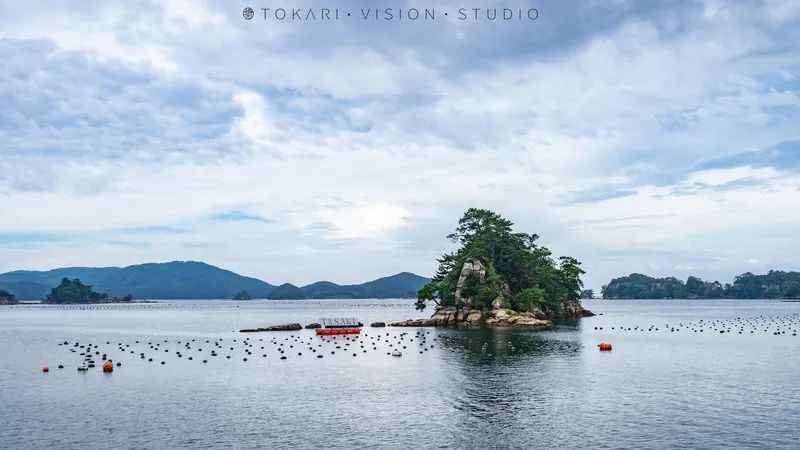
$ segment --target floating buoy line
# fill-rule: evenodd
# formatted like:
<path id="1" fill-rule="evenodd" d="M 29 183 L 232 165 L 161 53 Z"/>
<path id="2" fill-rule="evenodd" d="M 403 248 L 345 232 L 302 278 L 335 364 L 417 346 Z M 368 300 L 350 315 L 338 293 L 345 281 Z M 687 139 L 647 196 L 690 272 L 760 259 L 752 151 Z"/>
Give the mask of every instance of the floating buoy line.
<path id="1" fill-rule="evenodd" d="M 100 364 L 104 373 L 113 374 L 116 368 L 121 368 L 123 360 L 133 360 L 142 364 L 169 367 L 172 362 L 207 364 L 217 362 L 248 364 L 261 360 L 277 362 L 303 358 L 346 357 L 350 359 L 369 354 L 382 354 L 397 358 L 413 350 L 422 355 L 435 349 L 441 349 L 439 335 L 429 329 L 421 328 L 414 331 L 373 331 L 350 335 L 316 335 L 314 330 L 302 330 L 298 332 L 279 331 L 270 333 L 261 338 L 201 338 L 133 339 L 126 341 L 81 342 L 66 340 L 59 343 L 68 353 L 81 358 L 72 367 L 85 374 Z M 603 325 L 589 325 L 589 329 L 604 334 L 613 331 L 616 342 L 629 333 L 695 333 L 727 339 L 728 335 L 746 335 L 797 336 L 797 330 L 800 326 L 800 313 L 776 316 L 735 317 L 724 319 L 667 322 L 662 324 L 629 325 L 619 322 L 610 322 L 605 317 Z M 583 345 L 574 345 L 556 340 L 544 344 L 557 351 L 578 351 Z M 484 342 L 480 347 L 480 355 L 490 356 L 497 349 Z M 43 373 L 50 373 L 53 366 L 64 370 L 65 362 L 55 361 L 59 363 L 40 366 Z M 511 341 L 502 343 L 504 350 L 510 353 L 521 352 Z M 604 340 L 597 347 L 602 351 L 611 351 L 611 343 Z M 478 349 L 469 337 L 466 347 Z M 450 352 L 455 352 L 456 348 L 445 348 Z"/>
<path id="2" fill-rule="evenodd" d="M 194 338 L 147 340 L 135 340 L 131 342 L 120 342 L 88 343 L 64 341 L 58 345 L 66 348 L 70 354 L 76 354 L 82 358 L 76 368 L 81 372 L 88 372 L 97 365 L 95 358 L 101 361 L 103 373 L 113 374 L 115 367 L 121 367 L 121 361 L 114 362 L 109 356 L 114 351 L 118 359 L 126 356 L 140 361 L 165 366 L 169 359 L 196 361 L 207 364 L 213 360 L 230 361 L 238 360 L 245 364 L 253 358 L 285 360 L 310 356 L 321 360 L 325 354 L 336 355 L 348 355 L 352 358 L 365 354 L 385 351 L 386 355 L 401 356 L 399 348 L 407 349 L 411 345 L 415 345 L 421 355 L 434 349 L 438 337 L 431 337 L 431 330 L 375 333 L 318 335 L 308 329 L 309 333 L 290 333 L 283 331 L 274 332 L 265 338 Z M 49 368 L 45 365 L 41 371 L 48 372 Z M 59 369 L 63 369 L 64 365 L 58 364 Z"/>
<path id="3" fill-rule="evenodd" d="M 682 332 L 728 334 L 759 334 L 764 333 L 776 336 L 784 335 L 797 336 L 797 331 L 800 327 L 800 314 L 795 313 L 790 315 L 770 316 L 762 315 L 751 317 L 737 317 L 733 318 L 708 320 L 702 319 L 695 321 L 682 321 L 675 323 L 666 322 L 661 325 L 654 324 L 633 326 L 620 323 L 602 326 L 594 326 L 594 330 L 599 331 L 632 332 L 664 332 L 673 333 Z"/>

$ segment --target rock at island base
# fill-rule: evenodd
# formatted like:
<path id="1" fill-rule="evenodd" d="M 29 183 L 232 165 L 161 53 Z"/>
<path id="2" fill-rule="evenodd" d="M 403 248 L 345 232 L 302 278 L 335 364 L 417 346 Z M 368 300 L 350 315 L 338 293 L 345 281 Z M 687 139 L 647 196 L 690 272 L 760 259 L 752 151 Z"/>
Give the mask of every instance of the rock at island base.
<path id="1" fill-rule="evenodd" d="M 321 325 L 318 323 L 312 323 L 308 324 L 303 328 L 308 329 L 316 329 L 321 328 Z"/>
<path id="2" fill-rule="evenodd" d="M 391 326 L 410 327 L 441 326 L 480 326 L 503 327 L 546 328 L 552 323 L 548 320 L 541 318 L 541 313 L 529 312 L 516 312 L 512 310 L 503 308 L 492 310 L 485 315 L 482 311 L 473 309 L 457 312 L 455 307 L 441 307 L 436 310 L 430 319 L 412 319 L 390 324 Z"/>
<path id="3" fill-rule="evenodd" d="M 390 326 L 407 327 L 450 326 L 478 326 L 501 327 L 514 327 L 538 329 L 545 328 L 551 325 L 554 314 L 549 315 L 538 309 L 532 311 L 520 312 L 507 308 L 498 308 L 485 312 L 475 309 L 463 309 L 459 311 L 454 307 L 438 307 L 429 319 L 412 319 L 391 323 Z M 590 311 L 583 308 L 576 301 L 566 304 L 563 313 L 565 317 L 587 317 L 595 315 Z"/>
<path id="4" fill-rule="evenodd" d="M 387 325 L 383 322 L 374 322 L 369 326 L 374 327 L 384 327 Z"/>
<path id="5" fill-rule="evenodd" d="M 292 331 L 301 330 L 304 328 L 298 323 L 291 323 L 285 324 L 275 325 L 263 328 L 247 329 L 242 329 L 239 331 L 245 333 L 252 332 L 257 332 L 280 331 Z"/>

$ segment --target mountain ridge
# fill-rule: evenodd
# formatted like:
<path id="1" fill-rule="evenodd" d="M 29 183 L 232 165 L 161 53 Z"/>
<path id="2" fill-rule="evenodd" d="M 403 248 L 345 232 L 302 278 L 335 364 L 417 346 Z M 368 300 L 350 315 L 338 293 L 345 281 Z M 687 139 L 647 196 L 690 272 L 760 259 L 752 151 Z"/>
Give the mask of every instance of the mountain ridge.
<path id="1" fill-rule="evenodd" d="M 115 266 L 101 267 L 64 267 L 45 271 L 15 270 L 0 274 L 0 288 L 15 294 L 21 300 L 38 300 L 44 297 L 64 278 L 79 278 L 83 283 L 93 286 L 95 290 L 114 296 L 131 295 L 137 299 L 194 299 L 231 298 L 241 291 L 246 291 L 254 298 L 267 298 L 278 286 L 256 278 L 240 275 L 232 271 L 198 261 L 172 261 L 163 263 L 146 263 L 120 267 Z M 316 282 L 300 287 L 304 297 L 317 299 L 328 298 L 391 298 L 408 297 L 426 283 L 429 279 L 407 272 L 396 274 L 359 284 L 341 285 L 328 281 Z M 295 291 L 294 297 L 300 295 Z"/>

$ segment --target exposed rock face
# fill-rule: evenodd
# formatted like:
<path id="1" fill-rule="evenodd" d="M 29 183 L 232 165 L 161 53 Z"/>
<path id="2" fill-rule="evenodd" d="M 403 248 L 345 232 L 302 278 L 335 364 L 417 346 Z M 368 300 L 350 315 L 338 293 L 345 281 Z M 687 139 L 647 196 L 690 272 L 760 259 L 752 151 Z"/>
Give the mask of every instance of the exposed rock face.
<path id="1" fill-rule="evenodd" d="M 560 312 L 562 316 L 571 318 L 584 317 L 588 317 L 596 315 L 589 310 L 582 307 L 580 303 L 576 301 L 572 301 L 565 304 L 562 311 Z"/>
<path id="2" fill-rule="evenodd" d="M 544 328 L 550 325 L 550 321 L 540 318 L 543 313 L 526 312 L 520 313 L 504 308 L 493 310 L 485 316 L 481 311 L 472 309 L 457 313 L 456 307 L 443 307 L 437 309 L 430 319 L 413 319 L 389 324 L 393 326 L 408 326 L 412 327 L 435 326 L 483 326 L 508 327 Z"/>
<path id="3" fill-rule="evenodd" d="M 374 322 L 369 326 L 374 327 L 384 327 L 387 325 L 383 322 Z"/>
<path id="4" fill-rule="evenodd" d="M 492 326 L 510 326 L 532 328 L 544 328 L 552 324 L 548 320 L 536 317 L 542 315 L 541 311 L 529 312 L 522 312 L 518 313 L 506 308 L 501 308 L 492 311 L 492 316 L 486 320 L 486 324 Z"/>
<path id="5" fill-rule="evenodd" d="M 486 267 L 478 259 L 469 258 L 464 262 L 456 285 L 455 296 L 456 304 L 463 307 L 471 307 L 473 303 L 471 298 L 466 298 L 462 297 L 461 292 L 466 283 L 466 280 L 469 275 L 474 274 L 480 282 L 484 281 L 486 273 Z"/>
<path id="6" fill-rule="evenodd" d="M 486 313 L 476 309 L 463 308 L 459 310 L 455 307 L 438 307 L 429 319 L 411 319 L 390 324 L 390 326 L 420 327 L 431 326 L 481 326 L 504 327 L 544 328 L 550 325 L 552 320 L 558 316 L 573 318 L 594 316 L 592 312 L 582 307 L 578 301 L 565 303 L 563 310 L 558 312 L 535 309 L 530 311 L 520 312 L 504 307 L 495 308 Z M 504 289 L 507 293 L 507 285 Z M 502 296 L 505 301 L 506 296 Z"/>
<path id="7" fill-rule="evenodd" d="M 283 324 L 270 326 L 269 327 L 250 329 L 243 329 L 239 332 L 256 332 L 279 331 L 290 331 L 301 330 L 304 328 L 298 323 L 291 323 L 287 324 Z"/>
<path id="8" fill-rule="evenodd" d="M 507 308 L 510 306 L 508 300 L 510 296 L 510 287 L 506 282 L 502 282 L 500 289 L 500 294 L 493 300 L 491 304 L 493 309 Z"/>
<path id="9" fill-rule="evenodd" d="M 321 325 L 318 323 L 312 323 L 308 324 L 303 328 L 308 329 L 316 329 L 321 328 Z"/>

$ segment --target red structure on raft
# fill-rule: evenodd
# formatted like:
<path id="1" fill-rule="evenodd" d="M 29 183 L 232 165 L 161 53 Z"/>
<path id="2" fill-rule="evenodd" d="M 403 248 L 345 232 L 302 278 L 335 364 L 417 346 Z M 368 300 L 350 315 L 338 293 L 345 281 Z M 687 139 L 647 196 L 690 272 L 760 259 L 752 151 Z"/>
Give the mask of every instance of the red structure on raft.
<path id="1" fill-rule="evenodd" d="M 331 329 L 323 329 L 321 328 L 316 330 L 316 335 L 339 335 L 360 334 L 361 329 L 357 328 L 353 328 Z"/>
<path id="2" fill-rule="evenodd" d="M 356 318 L 323 318 L 319 320 L 323 328 L 316 329 L 316 336 L 343 335 L 360 334 L 360 328 L 364 325 Z"/>

